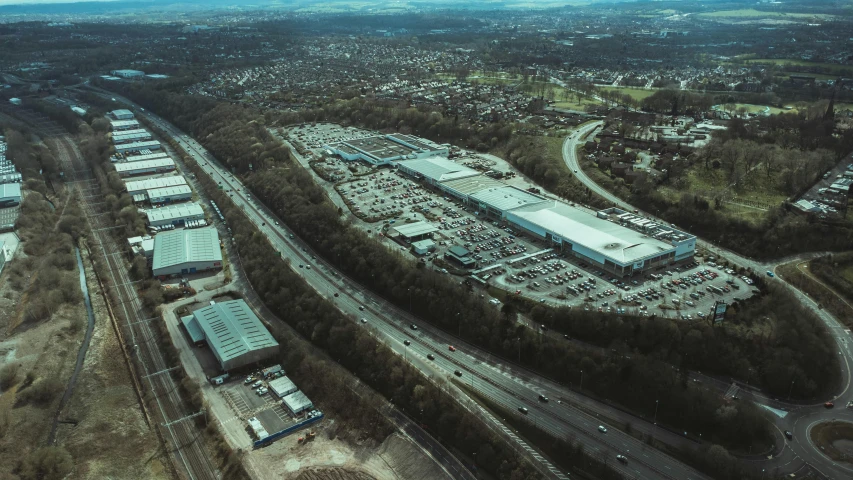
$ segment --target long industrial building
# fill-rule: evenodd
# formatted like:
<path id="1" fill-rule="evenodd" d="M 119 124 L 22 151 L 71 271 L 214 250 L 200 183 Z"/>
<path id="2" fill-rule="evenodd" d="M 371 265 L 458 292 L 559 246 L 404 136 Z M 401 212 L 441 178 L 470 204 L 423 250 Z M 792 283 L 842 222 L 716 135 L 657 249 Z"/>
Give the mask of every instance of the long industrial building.
<path id="1" fill-rule="evenodd" d="M 184 229 L 159 233 L 154 238 L 154 248 L 152 266 L 153 275 L 158 278 L 181 274 L 188 274 L 212 270 L 221 269 L 223 260 L 218 233 L 214 227 L 199 229 Z"/>
<path id="2" fill-rule="evenodd" d="M 187 185 L 186 179 L 180 175 L 150 179 L 131 181 L 125 181 L 126 188 L 129 195 L 134 196 L 140 194 L 146 194 L 148 190 L 169 187 L 179 185 Z"/>
<path id="3" fill-rule="evenodd" d="M 185 203 L 180 204 L 151 209 L 145 211 L 149 225 L 155 227 L 183 225 L 187 220 L 201 220 L 205 219 L 202 207 L 197 203 Z"/>
<path id="4" fill-rule="evenodd" d="M 136 175 L 168 172 L 175 170 L 176 166 L 174 161 L 170 158 L 160 158 L 156 159 L 135 162 L 119 163 L 114 165 L 116 170 L 121 177 L 126 177 Z"/>
<path id="5" fill-rule="evenodd" d="M 110 124 L 113 131 L 122 131 L 135 129 L 139 128 L 140 123 L 136 120 L 132 119 L 130 120 L 111 120 Z"/>
<path id="6" fill-rule="evenodd" d="M 134 115 L 132 111 L 125 109 L 116 109 L 118 110 L 111 111 L 110 114 L 114 119 L 119 120 L 130 120 L 134 119 Z"/>
<path id="7" fill-rule="evenodd" d="M 122 132 L 115 132 L 112 136 L 112 140 L 114 144 L 120 144 L 131 143 L 150 140 L 152 137 L 151 133 L 143 129 L 137 129 L 135 130 L 130 130 Z"/>
<path id="8" fill-rule="evenodd" d="M 178 185 L 147 190 L 146 195 L 149 201 L 153 204 L 158 204 L 180 202 L 192 199 L 192 189 L 187 185 Z"/>
<path id="9" fill-rule="evenodd" d="M 126 156 L 124 159 L 127 162 L 134 162 L 150 160 L 162 158 L 172 158 L 165 152 L 157 152 L 153 153 L 150 153 Z"/>
<path id="10" fill-rule="evenodd" d="M 279 352 L 279 345 L 244 300 L 231 300 L 233 301 L 220 302 L 194 311 L 192 315 L 182 317 L 181 321 L 193 343 L 207 343 L 223 371 L 229 371 L 265 360 Z M 303 402 L 293 404 L 298 408 L 303 407 Z"/>
<path id="11" fill-rule="evenodd" d="M 114 146 L 116 152 L 120 153 L 137 152 L 143 150 L 159 150 L 161 147 L 161 143 L 156 140 L 147 140 L 149 141 L 131 142 L 133 143 L 119 144 Z"/>

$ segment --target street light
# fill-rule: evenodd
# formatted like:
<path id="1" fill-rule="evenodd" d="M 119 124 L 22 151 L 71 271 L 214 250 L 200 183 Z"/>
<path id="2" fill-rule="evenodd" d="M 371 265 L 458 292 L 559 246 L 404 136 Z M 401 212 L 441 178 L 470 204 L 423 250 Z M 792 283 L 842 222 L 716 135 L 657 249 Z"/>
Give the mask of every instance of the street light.
<path id="1" fill-rule="evenodd" d="M 656 400 L 655 410 L 654 414 L 653 423 L 654 427 L 653 428 L 653 433 L 652 438 L 654 442 L 654 440 L 656 433 L 656 416 L 658 411 L 659 401 L 660 400 Z"/>
<path id="2" fill-rule="evenodd" d="M 582 391 L 583 379 L 583 370 L 581 370 L 580 373 L 581 373 L 580 386 L 580 391 Z"/>

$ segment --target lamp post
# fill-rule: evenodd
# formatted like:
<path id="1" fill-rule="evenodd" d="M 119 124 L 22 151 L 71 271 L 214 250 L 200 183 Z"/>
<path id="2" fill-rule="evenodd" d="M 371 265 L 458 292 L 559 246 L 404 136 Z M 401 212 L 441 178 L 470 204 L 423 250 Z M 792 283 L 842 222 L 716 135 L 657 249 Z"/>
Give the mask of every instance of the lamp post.
<path id="1" fill-rule="evenodd" d="M 582 391 L 583 379 L 583 370 L 580 370 L 581 375 L 580 384 L 580 391 Z"/>
<path id="2" fill-rule="evenodd" d="M 518 362 L 520 365 L 520 356 L 521 348 L 520 337 L 517 337 L 518 347 Z"/>
<path id="3" fill-rule="evenodd" d="M 792 379 L 791 385 L 789 389 L 788 398 L 788 400 L 790 400 L 792 392 L 793 387 L 795 382 L 795 379 Z"/>
<path id="4" fill-rule="evenodd" d="M 410 286 L 408 289 L 407 288 L 409 294 L 410 300 L 410 313 L 412 313 L 412 290 Z"/>
<path id="5" fill-rule="evenodd" d="M 654 440 L 656 433 L 656 416 L 658 411 L 659 401 L 660 400 L 656 400 L 655 405 L 655 409 L 653 421 L 653 432 L 652 439 Z"/>
<path id="6" fill-rule="evenodd" d="M 461 337 L 461 312 L 457 312 L 456 316 L 457 320 L 458 332 L 458 337 Z"/>

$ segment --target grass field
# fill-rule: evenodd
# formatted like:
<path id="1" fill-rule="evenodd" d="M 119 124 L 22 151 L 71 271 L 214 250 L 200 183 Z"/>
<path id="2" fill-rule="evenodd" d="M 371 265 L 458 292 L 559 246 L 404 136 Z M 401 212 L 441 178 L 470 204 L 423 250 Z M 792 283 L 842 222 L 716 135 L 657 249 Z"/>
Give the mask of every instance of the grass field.
<path id="1" fill-rule="evenodd" d="M 832 459 L 837 461 L 850 462 L 853 446 L 853 423 L 838 421 L 834 421 L 816 425 L 810 432 L 810 436 L 813 442 L 828 456 Z"/>
<path id="2" fill-rule="evenodd" d="M 727 10 L 704 13 L 700 13 L 698 17 L 715 18 L 777 18 L 813 18 L 830 19 L 835 17 L 833 15 L 797 13 L 775 12 L 770 12 L 753 9 L 738 9 L 736 10 Z"/>
<path id="3" fill-rule="evenodd" d="M 617 91 L 623 95 L 627 94 L 639 102 L 655 93 L 658 90 L 654 89 L 645 89 L 625 87 L 599 86 L 601 87 L 596 87 L 600 90 L 607 91 Z"/>

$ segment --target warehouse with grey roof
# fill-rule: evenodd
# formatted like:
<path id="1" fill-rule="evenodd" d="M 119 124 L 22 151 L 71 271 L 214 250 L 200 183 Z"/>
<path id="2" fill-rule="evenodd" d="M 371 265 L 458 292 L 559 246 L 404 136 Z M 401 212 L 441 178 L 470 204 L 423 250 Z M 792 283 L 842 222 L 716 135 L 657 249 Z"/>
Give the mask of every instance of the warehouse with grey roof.
<path id="1" fill-rule="evenodd" d="M 173 275 L 194 273 L 222 268 L 222 255 L 218 233 L 214 227 L 197 229 L 184 229 L 158 233 L 154 238 L 154 249 L 152 265 L 152 272 L 155 277 L 167 277 Z"/>
<path id="2" fill-rule="evenodd" d="M 224 371 L 229 371 L 262 361 L 279 353 L 279 345 L 243 299 L 215 303 L 194 311 L 191 315 L 182 317 L 181 321 L 193 343 L 206 343 Z"/>

